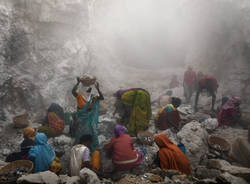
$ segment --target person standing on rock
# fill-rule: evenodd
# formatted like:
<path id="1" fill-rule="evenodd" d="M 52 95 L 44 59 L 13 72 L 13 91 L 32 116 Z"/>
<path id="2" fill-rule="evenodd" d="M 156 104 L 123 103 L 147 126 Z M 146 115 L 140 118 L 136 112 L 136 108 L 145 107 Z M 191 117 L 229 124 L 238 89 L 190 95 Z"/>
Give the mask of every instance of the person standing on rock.
<path id="1" fill-rule="evenodd" d="M 171 170 L 169 169 L 177 170 L 187 175 L 190 175 L 191 173 L 191 169 L 190 162 L 187 157 L 179 147 L 172 143 L 172 142 L 165 133 L 156 134 L 154 138 L 155 142 L 159 148 L 155 162 L 161 169 Z"/>
<path id="2" fill-rule="evenodd" d="M 91 135 L 93 139 L 93 144 L 92 142 L 91 148 L 94 152 L 99 144 L 98 139 L 98 135 L 97 131 L 99 118 L 100 106 L 100 100 L 104 100 L 103 94 L 102 93 L 99 88 L 99 83 L 97 82 L 95 83 L 95 87 L 99 94 L 99 96 L 97 96 L 91 95 L 89 101 L 86 100 L 81 94 L 77 92 L 77 89 L 80 83 L 80 78 L 77 78 L 77 83 L 72 90 L 73 97 L 74 96 L 77 100 L 77 106 L 76 119 L 76 123 L 73 128 L 75 129 L 75 135 L 74 133 L 75 139 L 75 143 L 78 144 L 80 139 L 82 135 L 86 135 L 90 134 Z"/>
<path id="3" fill-rule="evenodd" d="M 181 100 L 180 98 L 172 97 L 171 104 L 169 104 L 163 107 L 158 113 L 155 119 L 155 125 L 158 129 L 163 130 L 174 127 L 177 131 L 179 128 L 179 123 L 181 120 L 179 113 L 177 109 L 181 104 Z"/>
<path id="4" fill-rule="evenodd" d="M 215 77 L 207 75 L 200 74 L 199 81 L 198 79 L 198 84 L 195 101 L 195 112 L 199 111 L 198 110 L 197 106 L 199 98 L 200 93 L 203 93 L 201 92 L 206 91 L 211 97 L 212 95 L 212 104 L 211 111 L 214 111 L 214 109 L 216 98 L 216 93 L 219 86 Z"/>
<path id="5" fill-rule="evenodd" d="M 193 93 L 195 90 L 196 78 L 196 74 L 193 70 L 192 67 L 189 66 L 187 70 L 185 71 L 184 76 L 183 86 L 184 88 L 184 94 L 186 101 L 186 103 L 189 103 Z"/>

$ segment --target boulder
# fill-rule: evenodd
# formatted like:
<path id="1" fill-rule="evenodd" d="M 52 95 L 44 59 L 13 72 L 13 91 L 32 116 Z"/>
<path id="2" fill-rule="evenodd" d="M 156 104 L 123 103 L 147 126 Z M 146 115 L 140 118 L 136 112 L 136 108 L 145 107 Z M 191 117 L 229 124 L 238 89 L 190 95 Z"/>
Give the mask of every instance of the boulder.
<path id="1" fill-rule="evenodd" d="M 65 136 L 66 135 L 62 135 L 58 137 L 55 137 L 54 140 L 54 145 L 61 145 L 59 146 L 67 145 L 71 145 L 72 141 L 71 137 Z"/>
<path id="2" fill-rule="evenodd" d="M 195 170 L 195 176 L 199 179 L 215 178 L 219 176 L 220 176 L 221 172 L 220 170 L 214 169 L 208 169 L 207 167 L 203 166 L 198 166 Z"/>
<path id="3" fill-rule="evenodd" d="M 227 172 L 235 176 L 241 177 L 245 179 L 245 180 L 249 182 L 250 180 L 250 168 L 236 166 L 232 165 L 228 162 L 224 160 L 216 159 L 210 159 L 208 163 L 208 167 L 211 168 L 218 169 L 224 172 Z"/>
<path id="4" fill-rule="evenodd" d="M 50 171 L 47 171 L 38 173 L 34 174 L 24 175 L 22 177 L 18 178 L 17 183 L 18 184 L 29 183 L 46 184 L 59 184 L 59 180 L 60 181 L 58 176 L 54 173 Z"/>
<path id="5" fill-rule="evenodd" d="M 101 183 L 98 177 L 95 172 L 94 172 L 91 170 L 87 168 L 83 168 L 80 172 L 80 179 L 86 183 L 89 184 L 99 184 Z"/>
<path id="6" fill-rule="evenodd" d="M 61 175 L 59 176 L 60 180 L 60 184 L 81 184 L 80 178 L 81 177 L 77 176 L 70 177 L 66 175 Z"/>
<path id="7" fill-rule="evenodd" d="M 201 126 L 207 130 L 208 132 L 212 132 L 213 131 L 217 128 L 219 124 L 218 125 L 218 120 L 215 118 L 209 118 L 207 119 L 201 123 Z"/>
<path id="8" fill-rule="evenodd" d="M 197 113 L 189 115 L 186 117 L 191 120 L 195 120 L 199 122 L 202 122 L 209 118 L 210 118 L 212 117 L 208 114 L 203 113 L 199 112 L 195 112 Z"/>
<path id="9" fill-rule="evenodd" d="M 247 139 L 238 138 L 233 142 L 231 151 L 230 155 L 232 158 L 243 166 L 248 167 L 250 167 L 250 144 Z"/>
<path id="10" fill-rule="evenodd" d="M 230 184 L 248 184 L 248 182 L 246 182 L 243 178 L 237 177 L 232 175 L 227 172 L 223 173 L 216 179 L 218 183 L 224 183 L 228 182 Z"/>
<path id="11" fill-rule="evenodd" d="M 208 152 L 208 148 L 207 141 L 208 134 L 207 131 L 202 128 L 200 123 L 196 121 L 192 121 L 184 126 L 177 134 L 177 136 L 185 146 L 186 148 L 186 154 L 190 161 L 192 166 L 194 168 L 199 164 L 201 156 Z"/>
<path id="12" fill-rule="evenodd" d="M 164 131 L 172 142 L 177 145 L 178 145 L 179 141 L 180 141 L 176 133 L 171 130 L 172 129 L 168 129 Z"/>
<path id="13" fill-rule="evenodd" d="M 5 147 L 2 151 L 2 154 L 5 156 L 9 155 L 11 152 L 11 150 L 6 148 Z"/>

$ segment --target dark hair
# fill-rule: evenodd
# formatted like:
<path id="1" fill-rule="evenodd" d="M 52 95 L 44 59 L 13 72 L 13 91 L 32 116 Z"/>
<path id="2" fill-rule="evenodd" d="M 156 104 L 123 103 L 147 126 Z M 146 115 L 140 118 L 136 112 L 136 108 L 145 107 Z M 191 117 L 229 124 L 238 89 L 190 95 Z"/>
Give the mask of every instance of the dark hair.
<path id="1" fill-rule="evenodd" d="M 172 105 L 176 108 L 180 106 L 181 104 L 181 99 L 176 97 L 172 97 Z"/>
<path id="2" fill-rule="evenodd" d="M 92 136 L 89 134 L 85 135 L 82 135 L 80 139 L 80 143 L 84 143 L 89 141 L 90 143 L 92 140 Z"/>

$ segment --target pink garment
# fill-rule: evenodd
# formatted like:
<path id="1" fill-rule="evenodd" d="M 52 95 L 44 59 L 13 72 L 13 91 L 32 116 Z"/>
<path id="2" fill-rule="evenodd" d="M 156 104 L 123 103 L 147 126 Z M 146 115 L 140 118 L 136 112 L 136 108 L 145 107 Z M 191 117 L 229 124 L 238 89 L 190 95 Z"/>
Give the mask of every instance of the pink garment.
<path id="1" fill-rule="evenodd" d="M 234 119 L 238 116 L 239 116 L 239 112 L 238 107 L 241 103 L 241 99 L 238 97 L 233 97 L 233 98 L 229 100 L 225 103 L 221 109 L 218 114 L 218 121 L 220 126 L 222 126 L 227 125 L 227 126 L 231 124 Z"/>

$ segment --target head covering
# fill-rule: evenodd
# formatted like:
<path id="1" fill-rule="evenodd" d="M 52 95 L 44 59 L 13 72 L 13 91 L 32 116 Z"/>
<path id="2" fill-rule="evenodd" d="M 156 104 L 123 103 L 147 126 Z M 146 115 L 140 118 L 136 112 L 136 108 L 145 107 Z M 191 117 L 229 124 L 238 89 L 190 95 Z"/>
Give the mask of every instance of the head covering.
<path id="1" fill-rule="evenodd" d="M 191 172 L 190 162 L 189 161 L 185 154 L 179 148 L 179 147 L 172 143 L 172 142 L 165 133 L 162 133 L 155 135 L 154 139 L 156 143 L 159 147 L 160 149 L 158 153 L 158 154 L 160 161 L 160 165 L 162 169 L 171 169 L 178 170 L 183 173 L 189 175 Z"/>
<path id="2" fill-rule="evenodd" d="M 119 134 L 125 133 L 125 128 L 121 125 L 115 125 L 114 132 L 115 136 L 118 137 L 121 135 Z"/>
<path id="3" fill-rule="evenodd" d="M 47 144 L 47 136 L 43 133 L 37 133 L 35 137 L 35 145 L 30 149 L 29 153 L 29 157 L 34 157 L 35 163 L 34 170 L 35 174 L 37 172 L 47 171 L 55 157 L 55 153 L 53 149 L 50 145 Z"/>
<path id="4" fill-rule="evenodd" d="M 236 105 L 240 105 L 241 103 L 241 98 L 239 97 L 234 96 L 233 98 L 232 96 L 232 103 Z"/>
<path id="5" fill-rule="evenodd" d="M 31 128 L 32 127 L 28 127 L 24 129 L 24 138 L 27 139 L 32 138 L 30 137 L 35 137 L 36 133 L 35 129 Z"/>
<path id="6" fill-rule="evenodd" d="M 120 89 L 120 91 L 119 89 L 116 93 L 116 97 L 119 99 L 120 99 L 122 95 L 125 90 Z"/>

